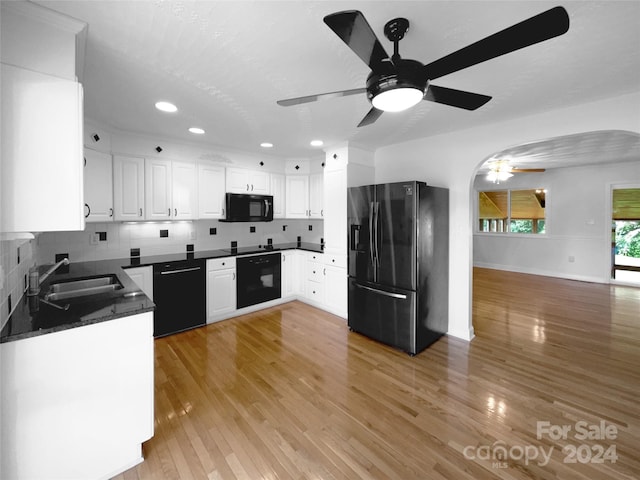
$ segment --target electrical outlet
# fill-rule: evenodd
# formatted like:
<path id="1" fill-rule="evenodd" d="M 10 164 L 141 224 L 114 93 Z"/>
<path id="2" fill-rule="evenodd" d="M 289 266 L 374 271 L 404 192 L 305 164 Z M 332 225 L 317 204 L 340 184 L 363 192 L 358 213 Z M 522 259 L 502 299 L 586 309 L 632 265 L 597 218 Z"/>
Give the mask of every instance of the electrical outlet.
<path id="1" fill-rule="evenodd" d="M 568 257 L 568 262 L 570 263 L 574 263 L 575 261 L 575 257 L 572 255 Z"/>
<path id="2" fill-rule="evenodd" d="M 97 233 L 90 233 L 90 244 L 93 245 L 97 245 L 99 242 L 99 234 Z"/>

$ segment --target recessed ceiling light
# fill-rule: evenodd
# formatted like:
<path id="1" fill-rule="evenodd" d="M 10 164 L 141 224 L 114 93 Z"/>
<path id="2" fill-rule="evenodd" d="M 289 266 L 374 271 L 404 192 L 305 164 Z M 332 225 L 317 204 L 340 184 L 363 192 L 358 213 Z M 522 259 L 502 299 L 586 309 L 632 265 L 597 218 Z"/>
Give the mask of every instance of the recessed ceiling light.
<path id="1" fill-rule="evenodd" d="M 190 132 L 194 134 L 200 134 L 200 135 L 205 133 L 205 130 L 201 128 L 197 127 L 191 127 L 187 130 Z"/>
<path id="2" fill-rule="evenodd" d="M 169 102 L 164 101 L 160 101 L 155 104 L 156 108 L 164 112 L 172 113 L 177 111 L 177 107 L 173 104 Z"/>
<path id="3" fill-rule="evenodd" d="M 261 147 L 266 148 L 272 148 L 273 146 L 273 144 L 268 142 L 264 142 L 260 144 Z"/>
<path id="4" fill-rule="evenodd" d="M 312 140 L 310 143 L 310 145 L 314 147 L 318 147 L 323 146 L 323 141 L 321 140 Z"/>

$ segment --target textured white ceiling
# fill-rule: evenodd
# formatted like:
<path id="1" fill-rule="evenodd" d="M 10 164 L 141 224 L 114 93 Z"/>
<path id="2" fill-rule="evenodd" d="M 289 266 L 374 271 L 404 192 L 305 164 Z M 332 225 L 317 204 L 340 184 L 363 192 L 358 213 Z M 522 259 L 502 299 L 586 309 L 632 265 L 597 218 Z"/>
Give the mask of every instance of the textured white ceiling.
<path id="1" fill-rule="evenodd" d="M 307 156 L 318 152 L 308 142 L 319 137 L 328 145 L 346 140 L 370 148 L 507 119 L 564 106 L 640 90 L 640 1 L 561 2 L 533 1 L 380 1 L 358 2 L 302 1 L 93 1 L 43 1 L 38 3 L 89 23 L 84 76 L 86 117 L 123 130 L 256 152 L 260 152 L 259 142 L 268 141 L 276 145 L 269 153 L 285 157 Z M 486 106 L 472 112 L 424 101 L 409 111 L 383 115 L 375 124 L 360 128 L 355 127 L 371 107 L 364 94 L 290 107 L 277 106 L 276 100 L 364 86 L 369 69 L 322 21 L 324 15 L 346 9 L 361 9 L 389 54 L 394 49 L 381 32 L 386 21 L 402 15 L 411 21 L 411 29 L 400 44 L 400 55 L 427 63 L 558 4 L 568 9 L 571 25 L 567 34 L 438 79 L 435 84 L 494 96 Z M 153 109 L 159 99 L 173 101 L 181 110 L 172 116 Z M 207 130 L 205 137 L 193 137 L 186 129 L 194 124 Z"/>

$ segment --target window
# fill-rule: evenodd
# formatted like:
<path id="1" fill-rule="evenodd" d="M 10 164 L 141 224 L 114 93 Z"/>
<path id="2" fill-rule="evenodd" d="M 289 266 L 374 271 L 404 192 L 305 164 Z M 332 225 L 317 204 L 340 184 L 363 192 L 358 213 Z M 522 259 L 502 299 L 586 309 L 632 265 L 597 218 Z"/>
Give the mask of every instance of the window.
<path id="1" fill-rule="evenodd" d="M 480 232 L 491 232 L 502 233 L 506 232 L 528 234 L 544 234 L 546 230 L 545 208 L 546 204 L 546 189 L 539 189 L 482 191 L 478 192 L 478 228 Z"/>

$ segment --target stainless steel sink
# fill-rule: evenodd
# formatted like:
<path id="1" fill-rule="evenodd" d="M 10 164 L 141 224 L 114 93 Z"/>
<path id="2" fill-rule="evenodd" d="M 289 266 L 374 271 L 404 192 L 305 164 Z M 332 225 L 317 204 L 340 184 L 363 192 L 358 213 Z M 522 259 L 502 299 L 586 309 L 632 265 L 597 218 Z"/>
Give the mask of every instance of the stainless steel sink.
<path id="1" fill-rule="evenodd" d="M 112 274 L 111 275 L 92 277 L 87 277 L 53 283 L 43 298 L 48 301 L 53 301 L 99 294 L 114 291 L 123 288 L 122 284 L 118 279 L 116 275 Z"/>

